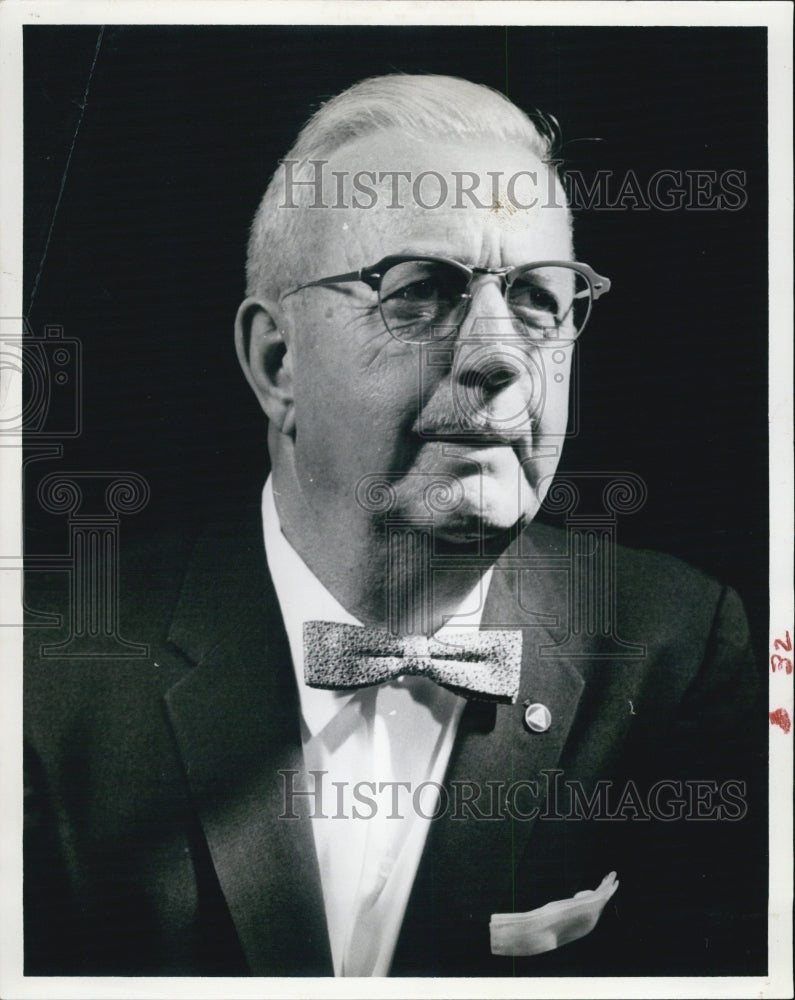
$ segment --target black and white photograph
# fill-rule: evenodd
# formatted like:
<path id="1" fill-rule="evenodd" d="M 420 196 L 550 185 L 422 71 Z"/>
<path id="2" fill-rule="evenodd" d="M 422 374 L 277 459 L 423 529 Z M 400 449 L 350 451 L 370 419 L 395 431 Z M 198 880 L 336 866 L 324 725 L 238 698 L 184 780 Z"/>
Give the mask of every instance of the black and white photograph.
<path id="1" fill-rule="evenodd" d="M 294 4 L 217 4 L 77 4 L 69 17 L 47 4 L 0 7 L 20 93 L 3 101 L 5 247 L 2 304 L 3 614 L 8 686 L 2 878 L 8 996 L 330 996 L 407 996 L 650 996 L 665 978 L 686 977 L 666 995 L 741 996 L 786 996 L 791 988 L 792 453 L 791 402 L 791 146 L 791 103 L 778 120 L 769 111 L 791 41 L 792 7 L 772 4 L 630 4 L 613 18 L 586 4 Z M 788 189 L 774 186 L 788 161 Z"/>

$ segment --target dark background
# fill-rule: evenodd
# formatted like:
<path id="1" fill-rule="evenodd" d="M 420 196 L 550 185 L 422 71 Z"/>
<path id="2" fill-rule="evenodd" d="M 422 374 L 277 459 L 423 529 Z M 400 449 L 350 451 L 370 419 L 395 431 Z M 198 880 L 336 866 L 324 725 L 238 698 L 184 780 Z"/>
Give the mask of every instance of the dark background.
<path id="1" fill-rule="evenodd" d="M 767 329 L 766 30 L 759 28 L 106 27 L 94 27 L 25 27 L 25 311 L 35 335 L 52 323 L 82 343 L 82 433 L 64 442 L 63 458 L 27 466 L 27 539 L 30 552 L 62 551 L 66 543 L 65 519 L 43 513 L 35 500 L 36 483 L 49 471 L 130 470 L 145 476 L 153 491 L 147 510 L 122 522 L 122 548 L 137 530 L 203 510 L 262 483 L 265 457 L 264 421 L 235 361 L 232 332 L 235 310 L 245 291 L 243 274 L 248 224 L 274 168 L 316 103 L 366 76 L 392 71 L 450 73 L 494 86 L 526 110 L 537 107 L 553 113 L 562 125 L 564 164 L 590 177 L 600 168 L 647 178 L 657 170 L 743 170 L 749 201 L 740 211 L 594 211 L 581 214 L 576 228 L 578 256 L 614 281 L 580 344 L 579 433 L 565 445 L 562 470 L 630 470 L 645 479 L 649 496 L 642 510 L 619 521 L 618 541 L 677 554 L 737 588 L 748 608 L 761 663 L 767 645 Z"/>

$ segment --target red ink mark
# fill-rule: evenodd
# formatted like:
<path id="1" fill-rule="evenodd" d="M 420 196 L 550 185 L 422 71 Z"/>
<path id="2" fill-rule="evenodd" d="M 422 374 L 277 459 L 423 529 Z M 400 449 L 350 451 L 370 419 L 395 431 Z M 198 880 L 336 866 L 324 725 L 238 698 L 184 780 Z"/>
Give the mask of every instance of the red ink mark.
<path id="1" fill-rule="evenodd" d="M 770 723 L 779 726 L 785 734 L 789 734 L 791 728 L 791 724 L 789 716 L 786 710 L 782 708 L 781 708 L 769 713 Z"/>
<path id="2" fill-rule="evenodd" d="M 772 672 L 784 669 L 787 675 L 792 674 L 792 661 L 788 658 L 782 657 L 777 654 L 773 654 L 770 659 Z"/>
<path id="3" fill-rule="evenodd" d="M 774 640 L 774 649 L 781 649 L 785 651 L 792 651 L 792 643 L 788 630 L 785 634 L 785 640 L 777 639 Z"/>

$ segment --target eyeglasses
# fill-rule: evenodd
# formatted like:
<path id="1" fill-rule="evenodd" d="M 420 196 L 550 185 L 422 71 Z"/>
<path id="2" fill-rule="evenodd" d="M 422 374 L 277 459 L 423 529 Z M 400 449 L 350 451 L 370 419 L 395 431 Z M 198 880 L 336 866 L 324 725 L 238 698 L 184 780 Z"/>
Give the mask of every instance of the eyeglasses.
<path id="1" fill-rule="evenodd" d="M 283 299 L 305 289 L 362 281 L 378 294 L 379 311 L 387 330 L 397 339 L 413 343 L 421 343 L 446 337 L 464 321 L 473 297 L 472 285 L 477 276 L 499 277 L 503 295 L 512 315 L 516 331 L 534 341 L 571 340 L 579 336 L 588 321 L 593 302 L 610 289 L 610 280 L 583 263 L 568 261 L 543 261 L 503 268 L 486 268 L 471 266 L 444 257 L 424 255 L 389 255 L 373 265 L 360 270 L 307 282 L 285 293 Z"/>

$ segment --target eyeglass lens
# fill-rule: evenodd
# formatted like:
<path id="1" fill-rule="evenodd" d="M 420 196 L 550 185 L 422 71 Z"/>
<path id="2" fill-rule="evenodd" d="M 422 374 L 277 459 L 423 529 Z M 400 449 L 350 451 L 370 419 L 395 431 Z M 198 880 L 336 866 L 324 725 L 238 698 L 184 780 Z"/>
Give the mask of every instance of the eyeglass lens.
<path id="1" fill-rule="evenodd" d="M 394 337 L 408 341 L 428 341 L 449 335 L 451 326 L 461 324 L 469 304 L 469 273 L 445 262 L 415 260 L 397 263 L 383 273 L 379 293 L 381 314 L 385 324 Z M 585 277 L 577 271 L 563 265 L 539 266 L 532 265 L 512 273 L 505 297 L 515 321 L 513 328 L 531 340 L 571 339 L 579 334 L 588 317 L 591 303 L 590 285 Z"/>

